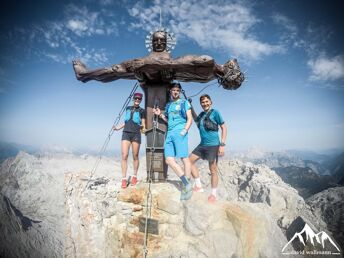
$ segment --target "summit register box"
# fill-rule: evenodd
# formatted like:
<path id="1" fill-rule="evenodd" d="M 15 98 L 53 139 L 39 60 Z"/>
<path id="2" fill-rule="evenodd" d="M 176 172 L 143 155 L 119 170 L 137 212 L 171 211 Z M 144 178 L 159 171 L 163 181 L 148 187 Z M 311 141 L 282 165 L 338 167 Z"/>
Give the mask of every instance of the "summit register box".
<path id="1" fill-rule="evenodd" d="M 154 137 L 154 132 L 153 128 L 146 131 L 146 145 L 147 167 L 147 181 L 150 176 L 153 181 L 165 181 L 167 178 L 167 166 L 165 162 L 164 152 L 164 148 L 165 132 L 157 127 L 155 133 L 155 140 Z"/>

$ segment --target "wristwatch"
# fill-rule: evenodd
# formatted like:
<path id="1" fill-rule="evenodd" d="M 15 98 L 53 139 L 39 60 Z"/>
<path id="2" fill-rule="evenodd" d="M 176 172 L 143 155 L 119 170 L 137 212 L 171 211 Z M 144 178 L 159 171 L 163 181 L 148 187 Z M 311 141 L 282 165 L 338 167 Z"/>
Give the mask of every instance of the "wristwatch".
<path id="1" fill-rule="evenodd" d="M 226 144 L 222 142 L 221 141 L 220 146 L 225 146 Z"/>

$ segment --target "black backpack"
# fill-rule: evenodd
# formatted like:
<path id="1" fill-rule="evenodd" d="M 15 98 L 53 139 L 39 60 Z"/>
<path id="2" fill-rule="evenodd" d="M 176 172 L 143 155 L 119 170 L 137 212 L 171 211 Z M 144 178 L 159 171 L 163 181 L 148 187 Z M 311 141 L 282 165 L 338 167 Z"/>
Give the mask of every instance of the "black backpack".
<path id="1" fill-rule="evenodd" d="M 203 121 L 203 124 L 206 131 L 218 131 L 218 124 L 214 122 L 209 118 L 211 114 L 213 111 L 213 109 L 211 109 L 208 113 L 204 112 L 204 111 L 200 113 L 196 119 L 196 123 L 199 129 L 200 127 L 200 123 L 204 115 L 205 115 L 205 117 Z"/>

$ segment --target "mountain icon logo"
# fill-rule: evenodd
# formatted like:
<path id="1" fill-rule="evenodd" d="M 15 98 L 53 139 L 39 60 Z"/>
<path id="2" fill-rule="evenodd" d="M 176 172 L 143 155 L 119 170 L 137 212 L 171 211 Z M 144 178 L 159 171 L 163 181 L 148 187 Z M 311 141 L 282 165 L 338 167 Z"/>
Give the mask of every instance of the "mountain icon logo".
<path id="1" fill-rule="evenodd" d="M 294 241 L 298 241 L 305 247 L 307 245 L 315 248 L 312 250 L 306 250 L 298 251 L 298 254 L 323 254 L 340 255 L 341 250 L 337 245 L 330 237 L 326 232 L 322 231 L 316 234 L 306 222 L 304 226 L 300 232 L 296 232 L 290 240 L 282 249 L 282 254 L 297 254 L 294 252 L 287 252 L 287 247 L 292 245 Z M 326 250 L 330 247 L 331 250 Z"/>

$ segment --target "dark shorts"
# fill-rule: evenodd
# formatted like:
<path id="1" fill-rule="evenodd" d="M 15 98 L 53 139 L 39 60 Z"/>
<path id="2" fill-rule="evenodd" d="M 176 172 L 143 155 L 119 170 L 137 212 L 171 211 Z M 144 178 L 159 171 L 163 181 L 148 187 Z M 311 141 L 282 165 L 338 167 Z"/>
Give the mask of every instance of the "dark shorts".
<path id="1" fill-rule="evenodd" d="M 208 160 L 209 162 L 218 161 L 218 154 L 219 146 L 205 146 L 199 145 L 191 152 L 195 155 L 199 157 L 204 160 Z"/>
<path id="2" fill-rule="evenodd" d="M 136 142 L 140 144 L 141 144 L 141 134 L 139 131 L 138 133 L 134 132 L 123 132 L 122 136 L 122 140 L 126 140 L 130 142 Z"/>

